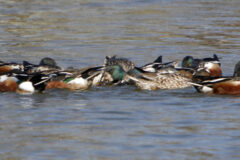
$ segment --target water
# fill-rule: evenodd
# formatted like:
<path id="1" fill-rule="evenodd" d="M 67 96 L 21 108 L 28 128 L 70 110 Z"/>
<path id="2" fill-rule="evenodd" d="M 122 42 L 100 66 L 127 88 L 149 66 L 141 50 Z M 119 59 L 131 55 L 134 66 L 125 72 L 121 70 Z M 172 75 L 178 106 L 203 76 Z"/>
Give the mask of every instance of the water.
<path id="1" fill-rule="evenodd" d="M 122 86 L 120 87 L 105 87 L 93 88 L 89 90 L 72 92 L 63 90 L 53 90 L 44 94 L 22 95 L 11 93 L 2 93 L 0 97 L 0 159 L 13 160 L 46 160 L 57 159 L 62 160 L 73 159 L 106 160 L 126 160 L 155 159 L 168 160 L 177 159 L 181 160 L 200 159 L 229 159 L 236 160 L 240 159 L 240 100 L 238 96 L 203 95 L 198 93 L 192 88 L 178 90 L 140 91 L 132 86 Z M 41 58 L 48 56 L 54 58 L 60 66 L 66 67 L 71 66 L 80 68 L 85 66 L 102 64 L 106 55 L 117 55 L 131 59 L 139 66 L 149 62 L 162 54 L 164 61 L 181 60 L 186 54 L 201 58 L 216 54 L 220 56 L 224 75 L 232 75 L 233 68 L 239 59 L 240 39 L 240 0 L 201 0 L 197 1 L 187 0 L 103 0 L 99 1 L 89 0 L 53 0 L 49 1 L 13 0 L 6 1 L 0 0 L 0 51 L 1 59 L 7 61 L 18 61 L 27 60 L 33 63 L 38 63 Z"/>

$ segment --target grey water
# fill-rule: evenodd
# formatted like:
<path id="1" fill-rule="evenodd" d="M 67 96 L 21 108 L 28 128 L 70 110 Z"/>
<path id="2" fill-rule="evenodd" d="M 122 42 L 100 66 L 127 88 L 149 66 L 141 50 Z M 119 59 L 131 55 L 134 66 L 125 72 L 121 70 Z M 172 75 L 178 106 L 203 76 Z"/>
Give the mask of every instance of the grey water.
<path id="1" fill-rule="evenodd" d="M 84 91 L 53 90 L 45 93 L 36 93 L 32 95 L 21 95 L 14 93 L 0 93 L 0 159 L 7 160 L 67 160 L 71 159 L 92 160 L 174 160 L 214 160 L 218 159 L 240 160 L 240 96 L 206 95 L 198 93 L 192 88 L 176 90 L 141 91 L 132 86 L 109 86 L 107 87 L 97 87 Z M 25 0 L 0 0 L 0 60 L 20 62 L 24 60 L 37 64 L 44 57 L 50 57 L 55 59 L 59 65 L 65 68 L 71 66 L 78 68 L 103 64 L 104 57 L 115 55 L 128 58 L 138 66 L 152 61 L 160 55 L 164 56 L 163 61 L 181 61 L 184 56 L 189 55 L 200 58 L 207 57 L 217 54 L 221 59 L 223 75 L 232 75 L 234 66 L 240 59 L 240 0 L 97 0 L 43 0 L 39 1 Z"/>

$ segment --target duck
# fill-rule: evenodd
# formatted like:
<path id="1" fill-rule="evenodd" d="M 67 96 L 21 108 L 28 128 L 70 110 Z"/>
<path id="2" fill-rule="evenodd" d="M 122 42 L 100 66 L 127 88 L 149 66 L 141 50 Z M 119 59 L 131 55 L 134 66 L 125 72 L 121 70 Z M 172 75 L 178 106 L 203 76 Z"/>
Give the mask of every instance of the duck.
<path id="1" fill-rule="evenodd" d="M 94 85 L 94 78 L 100 74 L 102 66 L 92 67 L 91 65 L 90 67 L 80 68 L 82 69 L 69 68 L 65 70 L 61 71 L 54 71 L 49 73 L 49 71 L 46 71 L 40 72 L 40 77 L 46 77 L 44 78 L 40 78 L 43 79 L 41 82 L 35 83 L 35 86 L 39 86 L 39 89 L 40 87 L 42 91 L 56 88 L 61 89 L 65 89 L 73 91 L 76 90 L 85 90 L 89 88 Z M 39 77 L 37 78 L 34 79 L 39 79 Z"/>
<path id="2" fill-rule="evenodd" d="M 29 74 L 37 72 L 45 71 L 49 70 L 53 70 L 57 71 L 62 70 L 62 68 L 58 66 L 55 60 L 49 57 L 45 57 L 43 58 L 42 58 L 38 65 L 33 64 L 28 62 L 29 61 L 23 61 L 24 71 Z"/>
<path id="3" fill-rule="evenodd" d="M 108 72 L 112 75 L 113 79 L 118 81 L 122 80 L 122 83 L 128 83 L 136 85 L 137 88 L 144 90 L 148 90 L 167 89 L 177 89 L 184 88 L 192 86 L 191 82 L 192 74 L 188 69 L 176 69 L 173 67 L 165 67 L 161 69 L 160 69 L 156 72 L 148 72 L 136 67 L 132 69 L 127 72 L 119 65 L 111 65 L 113 66 L 108 66 L 106 70 Z"/>
<path id="4" fill-rule="evenodd" d="M 21 72 L 22 73 L 18 73 L 21 71 L 17 70 L 13 70 L 5 74 L 0 76 L 0 92 L 16 92 L 22 94 L 33 94 L 35 91 L 35 87 L 34 89 L 33 83 L 28 80 L 28 75 L 25 74 Z"/>
<path id="5" fill-rule="evenodd" d="M 110 58 L 108 57 L 105 58 L 104 70 L 104 74 L 109 74 L 111 79 L 111 83 L 115 85 L 124 84 L 131 84 L 135 85 L 139 88 L 148 90 L 163 89 L 169 89 L 184 88 L 192 85 L 186 81 L 191 81 L 193 73 L 193 69 L 187 69 L 177 68 L 176 65 L 172 65 L 175 61 L 164 63 L 162 63 L 162 56 L 157 57 L 157 59 L 152 62 L 145 65 L 141 67 L 136 67 L 133 62 L 125 58 L 119 58 L 114 56 Z"/>
<path id="6" fill-rule="evenodd" d="M 29 61 L 23 61 L 23 63 L 10 62 L 10 63 L 2 61 L 0 63 L 0 76 L 2 73 L 2 75 L 13 70 L 18 70 L 22 72 L 26 72 L 28 74 L 35 73 L 33 72 L 38 72 L 46 70 L 61 70 L 61 67 L 57 66 L 57 65 L 54 59 L 47 57 L 43 58 L 42 58 L 38 65 L 33 64 L 28 62 Z"/>
<path id="7" fill-rule="evenodd" d="M 103 64 L 101 73 L 97 76 L 96 76 L 94 80 L 94 84 L 97 84 L 98 86 L 107 85 L 115 85 L 122 84 L 123 77 L 122 74 L 126 73 L 136 67 L 134 63 L 128 59 L 126 58 L 114 56 L 110 57 L 106 56 Z"/>
<path id="8" fill-rule="evenodd" d="M 71 71 L 67 71 L 69 72 L 73 74 L 73 75 L 65 79 L 64 82 L 66 82 L 72 91 L 73 90 L 84 90 L 90 88 L 92 86 L 96 86 L 97 84 L 97 80 L 99 76 L 102 71 L 103 67 L 101 66 L 90 66 L 88 67 L 82 68 L 78 70 Z M 76 73 L 73 73 L 74 72 Z"/>
<path id="9" fill-rule="evenodd" d="M 2 62 L 1 64 L 0 62 L 0 75 L 2 75 L 13 70 L 25 71 L 24 70 L 24 68 L 23 64 L 18 63 L 14 62 L 9 62 L 11 63 L 6 62 Z"/>
<path id="10" fill-rule="evenodd" d="M 126 58 L 120 57 L 118 57 L 115 55 L 111 57 L 106 56 L 104 62 L 104 66 L 112 66 L 117 65 L 121 66 L 124 71 L 127 72 L 132 69 L 135 68 L 135 64 L 133 62 Z"/>
<path id="11" fill-rule="evenodd" d="M 14 77 L 12 77 L 5 75 L 1 75 L 0 78 L 0 92 L 6 92 L 11 91 L 9 92 L 14 92 L 16 91 L 18 87 L 18 83 L 16 82 L 19 80 Z"/>
<path id="12" fill-rule="evenodd" d="M 213 77 L 221 77 L 222 75 L 222 70 L 220 65 L 219 62 L 215 61 L 211 61 L 207 62 L 200 62 L 196 71 L 195 75 L 198 76 Z"/>
<path id="13" fill-rule="evenodd" d="M 169 66 L 177 67 L 178 63 L 179 62 L 173 61 L 163 63 L 162 61 L 162 57 L 160 54 L 160 56 L 156 58 L 153 62 L 149 63 L 146 64 L 140 67 L 138 67 L 144 71 L 151 72 L 158 72 L 156 71 L 164 67 Z"/>
<path id="14" fill-rule="evenodd" d="M 215 54 L 213 54 L 213 57 L 201 58 L 203 59 L 194 58 L 191 56 L 185 56 L 182 61 L 182 67 L 187 68 L 191 68 L 195 69 L 198 68 L 199 63 L 204 62 L 213 62 L 215 61 L 219 63 L 220 65 L 220 62 L 218 56 Z"/>
<path id="15" fill-rule="evenodd" d="M 136 69 L 129 72 L 126 76 L 126 78 L 132 80 L 137 87 L 138 88 L 144 90 L 148 90 L 167 89 L 179 89 L 188 87 L 192 86 L 192 74 L 189 70 L 185 69 L 176 69 L 172 67 L 165 67 L 155 72 L 144 72 L 141 70 L 136 70 Z"/>
<path id="16" fill-rule="evenodd" d="M 187 68 L 191 68 L 195 70 L 196 70 L 195 75 L 196 76 L 213 77 L 221 77 L 222 75 L 222 73 L 221 64 L 217 55 L 215 54 L 211 57 L 200 59 L 195 59 L 191 56 L 187 56 L 183 58 L 182 63 L 182 67 Z"/>
<path id="17" fill-rule="evenodd" d="M 240 60 L 235 66 L 233 76 L 218 77 L 216 78 L 205 79 L 200 82 L 194 83 L 193 84 L 196 90 L 201 93 L 212 94 L 216 94 L 235 95 L 239 95 L 240 93 Z"/>
<path id="18" fill-rule="evenodd" d="M 140 67 L 136 67 L 135 63 L 134 63 L 128 59 L 123 57 L 117 57 L 116 55 L 111 57 L 106 56 L 104 62 L 104 69 L 101 75 L 101 84 L 108 85 L 114 84 L 115 85 L 122 84 L 126 84 L 130 82 L 125 79 L 126 80 L 122 81 L 124 77 L 124 73 L 126 73 L 130 71 L 131 70 L 136 69 L 148 72 L 155 72 L 159 69 L 165 65 L 165 64 L 162 63 L 162 57 L 161 55 L 156 59 L 152 62 L 146 64 Z M 166 65 L 168 64 L 167 62 Z"/>

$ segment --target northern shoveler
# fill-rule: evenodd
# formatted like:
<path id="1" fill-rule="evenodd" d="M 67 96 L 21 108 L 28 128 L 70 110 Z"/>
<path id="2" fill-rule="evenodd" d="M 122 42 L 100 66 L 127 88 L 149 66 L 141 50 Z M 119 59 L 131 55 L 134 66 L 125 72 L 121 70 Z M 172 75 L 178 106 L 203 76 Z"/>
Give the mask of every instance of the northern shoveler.
<path id="1" fill-rule="evenodd" d="M 120 74 L 125 73 L 135 68 L 135 64 L 126 58 L 122 58 L 118 57 L 115 56 L 111 57 L 106 56 L 105 58 L 103 67 L 101 73 L 97 76 L 95 77 L 94 82 L 95 84 L 104 85 L 116 84 L 120 83 L 123 77 L 123 76 Z M 123 71 L 118 71 L 120 69 Z"/>
<path id="2" fill-rule="evenodd" d="M 143 65 L 145 66 L 140 67 L 138 67 L 144 71 L 149 72 L 157 72 L 157 70 L 158 70 L 165 67 L 170 66 L 177 67 L 177 63 L 178 64 L 176 61 L 172 61 L 164 63 L 162 61 L 162 56 L 160 55 L 157 59 L 150 63 Z"/>
<path id="3" fill-rule="evenodd" d="M 26 80 L 27 75 L 21 75 L 21 77 L 25 77 L 22 79 L 18 77 L 20 76 L 16 75 L 5 74 L 0 76 L 0 92 L 16 92 L 22 94 L 30 94 L 34 93 L 35 89 L 31 81 Z"/>
<path id="4" fill-rule="evenodd" d="M 10 77 L 6 75 L 1 75 L 0 78 L 0 92 L 6 92 L 11 91 L 9 92 L 14 92 L 16 91 L 18 87 L 18 83 L 16 82 L 19 80 L 14 77 Z"/>
<path id="5" fill-rule="evenodd" d="M 220 65 L 219 59 L 217 55 L 215 54 L 214 53 L 213 58 L 212 57 L 204 58 L 200 59 L 194 58 L 191 56 L 185 56 L 182 61 L 182 67 L 186 68 L 190 68 L 197 69 L 200 63 L 203 62 L 215 62 L 213 61 L 219 62 Z"/>
<path id="6" fill-rule="evenodd" d="M 61 89 L 78 90 L 83 90 L 87 89 L 93 85 L 95 85 L 94 83 L 96 77 L 100 74 L 102 68 L 101 66 L 99 67 L 88 67 L 80 69 L 74 69 L 72 68 L 67 70 L 54 72 L 55 73 L 47 74 L 45 72 L 45 77 L 49 77 L 49 78 L 37 84 L 38 85 L 40 85 L 40 83 L 44 85 L 46 90 L 49 89 L 57 88 Z"/>
<path id="7" fill-rule="evenodd" d="M 32 82 L 30 81 L 23 81 L 25 82 L 21 82 L 18 86 L 18 89 L 16 91 L 17 93 L 22 94 L 33 94 L 35 91 L 35 87 L 34 87 Z"/>
<path id="8" fill-rule="evenodd" d="M 178 70 L 172 67 L 168 67 L 160 69 L 156 72 L 143 72 L 140 70 L 136 70 L 136 69 L 129 72 L 128 73 L 126 76 L 126 78 L 128 78 L 132 80 L 138 88 L 146 90 L 166 89 L 177 89 L 184 88 L 192 86 L 191 82 L 192 74 L 193 73 L 188 72 L 187 74 L 188 70 L 181 69 L 183 70 L 178 69 Z"/>
<path id="9" fill-rule="evenodd" d="M 219 63 L 220 62 L 214 61 L 210 61 L 212 62 L 201 62 L 199 65 L 197 70 L 195 74 L 196 76 L 200 76 L 215 77 L 220 77 L 222 76 L 222 72 L 221 67 Z"/>
<path id="10" fill-rule="evenodd" d="M 240 94 L 240 78 L 238 77 L 223 77 L 221 78 L 220 78 L 209 80 L 202 81 L 202 82 L 198 84 L 194 84 L 194 86 L 198 92 L 212 94 L 229 94 L 231 95 Z"/>
<path id="11" fill-rule="evenodd" d="M 123 83 L 127 82 L 131 82 L 137 86 L 138 88 L 146 90 L 167 89 L 174 89 L 185 88 L 193 85 L 191 83 L 192 73 L 186 73 L 189 71 L 186 69 L 178 69 L 178 70 L 172 67 L 167 67 L 160 69 L 156 72 L 150 72 L 142 71 L 144 70 L 138 68 L 134 68 L 130 70 L 127 72 L 119 65 L 112 65 L 114 66 L 109 66 L 107 67 L 107 71 L 112 75 L 113 79 L 118 81 L 122 80 Z"/>
<path id="12" fill-rule="evenodd" d="M 41 60 L 39 64 L 39 65 L 32 64 L 26 61 L 23 61 L 24 71 L 29 74 L 39 72 L 51 70 L 57 70 L 55 71 L 61 70 L 61 67 L 57 66 L 57 64 L 54 59 L 47 57 L 46 57 L 42 59 Z"/>
<path id="13" fill-rule="evenodd" d="M 195 69 L 196 72 L 195 73 L 196 76 L 215 77 L 219 77 L 222 76 L 221 64 L 217 55 L 215 54 L 214 53 L 213 58 L 209 57 L 209 58 L 198 59 L 194 59 L 192 56 L 188 56 L 184 57 L 183 61 L 182 62 L 182 67 Z"/>
<path id="14" fill-rule="evenodd" d="M 23 61 L 22 65 L 21 63 L 10 62 L 12 63 L 1 62 L 0 65 L 0 75 L 3 74 L 4 74 L 13 70 L 23 71 L 29 74 L 36 72 L 39 72 L 47 70 L 51 70 L 56 69 L 54 70 L 58 70 L 62 69 L 58 66 L 57 65 L 54 59 L 47 57 L 46 57 L 42 59 L 41 60 L 39 64 L 39 65 L 32 64 L 26 61 Z"/>
<path id="15" fill-rule="evenodd" d="M 232 77 L 227 77 L 211 78 L 207 80 L 206 79 L 201 81 L 202 82 L 197 82 L 194 86 L 198 92 L 205 93 L 223 94 L 227 94 L 232 95 L 240 94 L 240 60 L 235 66 L 234 73 Z"/>
<path id="16" fill-rule="evenodd" d="M 104 61 L 104 65 L 105 67 L 108 66 L 112 66 L 117 65 L 121 66 L 124 71 L 127 72 L 132 69 L 135 68 L 135 64 L 131 61 L 126 58 L 119 57 L 115 56 L 111 57 L 106 56 Z"/>
<path id="17" fill-rule="evenodd" d="M 13 62 L 11 63 L 1 63 L 0 66 L 0 75 L 2 75 L 13 70 L 14 70 L 24 71 L 24 66 L 23 65 L 18 63 Z"/>

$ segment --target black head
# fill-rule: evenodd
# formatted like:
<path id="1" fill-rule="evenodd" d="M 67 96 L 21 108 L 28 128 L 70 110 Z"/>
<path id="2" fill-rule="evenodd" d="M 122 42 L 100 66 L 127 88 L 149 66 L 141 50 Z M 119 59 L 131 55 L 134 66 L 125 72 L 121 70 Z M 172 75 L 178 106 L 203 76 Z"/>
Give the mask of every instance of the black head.
<path id="1" fill-rule="evenodd" d="M 40 62 L 39 65 L 46 66 L 56 67 L 57 65 L 54 59 L 47 57 L 43 58 Z"/>
<path id="2" fill-rule="evenodd" d="M 240 61 L 235 65 L 234 72 L 233 76 L 236 77 L 240 77 Z"/>

